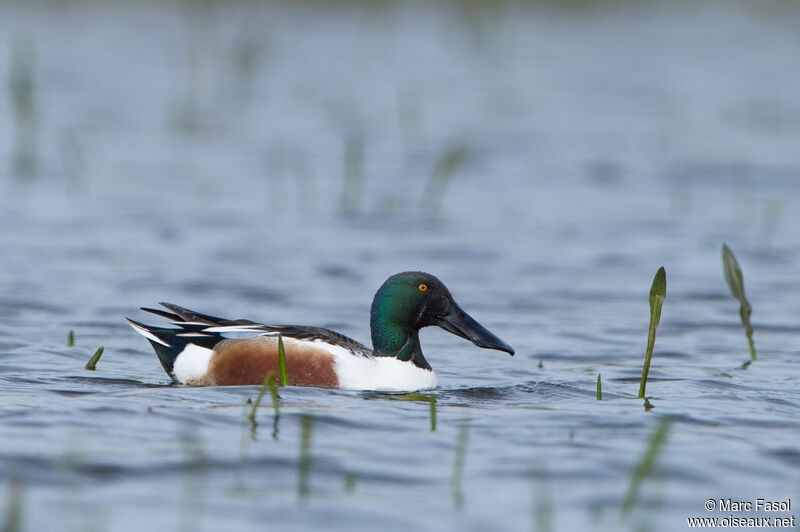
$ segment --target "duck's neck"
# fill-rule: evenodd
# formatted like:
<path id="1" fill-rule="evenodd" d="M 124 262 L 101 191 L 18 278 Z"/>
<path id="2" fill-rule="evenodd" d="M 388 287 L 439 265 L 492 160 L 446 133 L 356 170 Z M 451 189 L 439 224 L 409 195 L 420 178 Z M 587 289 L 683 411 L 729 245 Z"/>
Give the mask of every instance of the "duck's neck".
<path id="1" fill-rule="evenodd" d="M 379 314 L 373 313 L 371 320 L 371 328 L 373 347 L 373 355 L 378 356 L 387 356 L 396 358 L 403 361 L 411 361 L 415 366 L 431 371 L 431 367 L 425 359 L 420 346 L 417 329 L 399 326 L 388 319 Z"/>

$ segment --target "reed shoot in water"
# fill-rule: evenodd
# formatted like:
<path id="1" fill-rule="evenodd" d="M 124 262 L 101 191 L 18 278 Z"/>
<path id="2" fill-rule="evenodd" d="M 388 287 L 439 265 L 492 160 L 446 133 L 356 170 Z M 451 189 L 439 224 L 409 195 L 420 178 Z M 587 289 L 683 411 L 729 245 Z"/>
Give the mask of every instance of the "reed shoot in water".
<path id="1" fill-rule="evenodd" d="M 84 369 L 95 371 L 97 364 L 104 351 L 104 347 L 100 346 L 96 351 L 87 363 Z"/>
<path id="2" fill-rule="evenodd" d="M 656 330 L 660 321 L 662 305 L 666 296 L 666 274 L 663 265 L 657 272 L 655 276 L 651 287 L 649 299 L 650 311 L 650 324 L 649 328 L 645 362 L 643 368 L 639 391 L 638 398 L 645 398 L 645 393 L 646 383 L 651 361 L 656 335 Z"/>
<path id="3" fill-rule="evenodd" d="M 599 373 L 597 377 L 596 390 L 596 399 L 601 402 L 602 398 L 601 377 Z"/>
<path id="4" fill-rule="evenodd" d="M 750 363 L 756 360 L 756 352 L 753 337 L 753 330 L 750 319 L 752 312 L 752 308 L 749 302 L 745 296 L 742 271 L 735 256 L 727 245 L 723 243 L 722 250 L 722 256 L 725 278 L 732 295 L 740 302 L 740 316 L 747 336 L 750 353 Z"/>
<path id="5" fill-rule="evenodd" d="M 280 382 L 281 386 L 285 386 L 289 385 L 289 381 L 288 374 L 286 366 L 286 361 L 284 345 L 281 335 L 279 333 L 278 338 L 278 358 L 280 377 Z"/>
<path id="6" fill-rule="evenodd" d="M 74 331 L 70 330 L 68 336 L 68 338 L 67 343 L 68 347 L 74 347 L 75 343 L 74 339 Z"/>

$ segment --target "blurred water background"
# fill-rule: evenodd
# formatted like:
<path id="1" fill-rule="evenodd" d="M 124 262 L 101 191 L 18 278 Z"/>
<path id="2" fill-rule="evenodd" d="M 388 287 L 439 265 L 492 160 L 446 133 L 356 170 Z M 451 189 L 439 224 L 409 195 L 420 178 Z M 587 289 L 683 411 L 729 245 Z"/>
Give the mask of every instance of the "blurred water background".
<path id="1" fill-rule="evenodd" d="M 727 517 L 703 507 L 707 498 L 800 500 L 798 429 L 800 197 L 800 5 L 792 1 L 520 2 L 509 1 L 249 2 L 3 1 L 0 7 L 0 423 L 0 501 L 6 530 L 406 530 L 682 530 L 691 516 Z M 440 377 L 434 432 L 427 397 L 403 401 L 392 395 L 294 388 L 281 389 L 281 416 L 275 428 L 267 399 L 253 429 L 245 416 L 256 387 L 190 389 L 171 385 L 146 342 L 125 325 L 123 315 L 143 319 L 136 307 L 168 301 L 227 317 L 327 326 L 367 342 L 371 295 L 387 276 L 408 269 L 427 270 L 443 279 L 465 310 L 517 349 L 516 357 L 485 351 L 439 330 L 422 331 L 423 350 Z M 724 241 L 738 254 L 751 304 L 759 359 L 746 369 L 747 341 L 723 277 L 720 250 Z M 647 333 L 649 284 L 660 265 L 666 267 L 668 288 L 647 389 L 652 409 L 636 398 Z M 651 470 L 637 468 L 663 419 L 671 419 Z M 82 368 L 101 344 L 106 350 L 94 373 Z M 602 374 L 603 401 L 595 400 L 596 375 Z"/>

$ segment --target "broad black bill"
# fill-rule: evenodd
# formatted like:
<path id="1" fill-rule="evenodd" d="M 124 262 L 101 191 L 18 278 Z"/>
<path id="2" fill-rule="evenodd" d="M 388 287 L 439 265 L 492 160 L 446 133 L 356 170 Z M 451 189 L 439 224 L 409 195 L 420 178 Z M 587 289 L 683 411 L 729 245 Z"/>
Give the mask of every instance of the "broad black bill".
<path id="1" fill-rule="evenodd" d="M 454 334 L 470 341 L 479 347 L 504 351 L 513 356 L 515 352 L 513 348 L 477 322 L 459 307 L 455 302 L 452 301 L 447 311 L 443 314 L 436 317 L 438 326 Z"/>

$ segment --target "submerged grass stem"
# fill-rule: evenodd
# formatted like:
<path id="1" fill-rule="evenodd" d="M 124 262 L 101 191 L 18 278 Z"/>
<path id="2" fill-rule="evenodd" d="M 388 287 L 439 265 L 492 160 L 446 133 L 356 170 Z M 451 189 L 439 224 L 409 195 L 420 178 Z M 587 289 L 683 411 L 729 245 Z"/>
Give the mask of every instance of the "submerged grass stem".
<path id="1" fill-rule="evenodd" d="M 278 395 L 277 386 L 274 377 L 268 379 L 268 384 L 272 401 L 274 411 L 273 422 L 273 434 L 272 432 L 273 439 L 277 440 L 278 434 L 278 424 L 280 417 L 280 396 Z"/>
<path id="2" fill-rule="evenodd" d="M 661 452 L 667 437 L 670 424 L 670 419 L 664 416 L 660 421 L 652 435 L 648 446 L 639 462 L 634 469 L 631 475 L 631 480 L 622 508 L 622 513 L 626 514 L 634 508 L 639 498 L 639 492 L 642 484 L 645 479 L 652 475 L 657 459 Z"/>
<path id="3" fill-rule="evenodd" d="M 451 482 L 451 487 L 455 503 L 457 508 L 461 508 L 463 504 L 464 500 L 462 485 L 463 473 L 465 462 L 469 431 L 469 425 L 468 421 L 464 421 L 461 426 L 459 431 L 456 451 Z"/>
<path id="4" fill-rule="evenodd" d="M 359 134 L 346 139 L 344 150 L 344 160 L 343 177 L 341 195 L 341 213 L 346 216 L 353 216 L 358 214 L 363 200 L 364 176 L 364 139 Z"/>
<path id="5" fill-rule="evenodd" d="M 19 478 L 12 478 L 8 493 L 8 499 L 5 519 L 3 523 L 3 532 L 21 532 L 23 528 L 22 524 L 24 500 L 23 496 L 24 492 L 25 484 L 23 480 Z"/>
<path id="6" fill-rule="evenodd" d="M 35 95 L 35 49 L 32 41 L 28 39 L 17 38 L 12 43 L 9 76 L 9 90 L 14 123 L 14 142 L 12 170 L 16 177 L 28 179 L 35 177 L 37 162 L 37 101 Z"/>
<path id="7" fill-rule="evenodd" d="M 429 394 L 424 394 L 417 392 L 412 392 L 399 395 L 390 396 L 391 398 L 409 401 L 425 401 L 429 403 L 430 409 L 430 428 L 431 432 L 436 431 L 437 423 L 437 402 L 436 397 L 433 393 Z"/>
<path id="8" fill-rule="evenodd" d="M 252 425 L 256 425 L 255 418 L 257 410 L 259 407 L 265 393 L 268 388 L 274 387 L 274 382 L 275 378 L 274 372 L 269 372 L 253 404 L 250 412 L 248 418 Z"/>
<path id="9" fill-rule="evenodd" d="M 298 494 L 301 499 L 308 496 L 310 492 L 309 481 L 309 477 L 311 465 L 311 456 L 310 452 L 312 429 L 313 419 L 311 415 L 307 414 L 303 414 L 300 419 L 301 425 L 300 451 L 298 461 Z"/>
<path id="10" fill-rule="evenodd" d="M 350 472 L 346 474 L 344 481 L 344 488 L 345 492 L 350 493 L 354 492 L 356 484 L 357 477 L 355 473 Z"/>
<path id="11" fill-rule="evenodd" d="M 539 472 L 532 472 L 531 477 L 535 489 L 533 495 L 533 506 L 532 517 L 536 532 L 548 532 L 552 530 L 553 514 L 554 513 L 550 482 L 550 478 L 547 471 L 543 470 Z"/>
<path id="12" fill-rule="evenodd" d="M 437 402 L 436 398 L 434 394 L 429 394 L 430 412 L 430 428 L 431 432 L 435 432 L 437 424 Z"/>
<path id="13" fill-rule="evenodd" d="M 645 398 L 645 389 L 653 351 L 656 335 L 656 330 L 660 321 L 662 305 L 666 296 L 666 275 L 664 267 L 660 267 L 655 276 L 651 287 L 649 299 L 650 311 L 650 322 L 648 334 L 648 339 L 646 351 L 646 356 L 643 368 L 639 391 L 638 398 Z"/>

